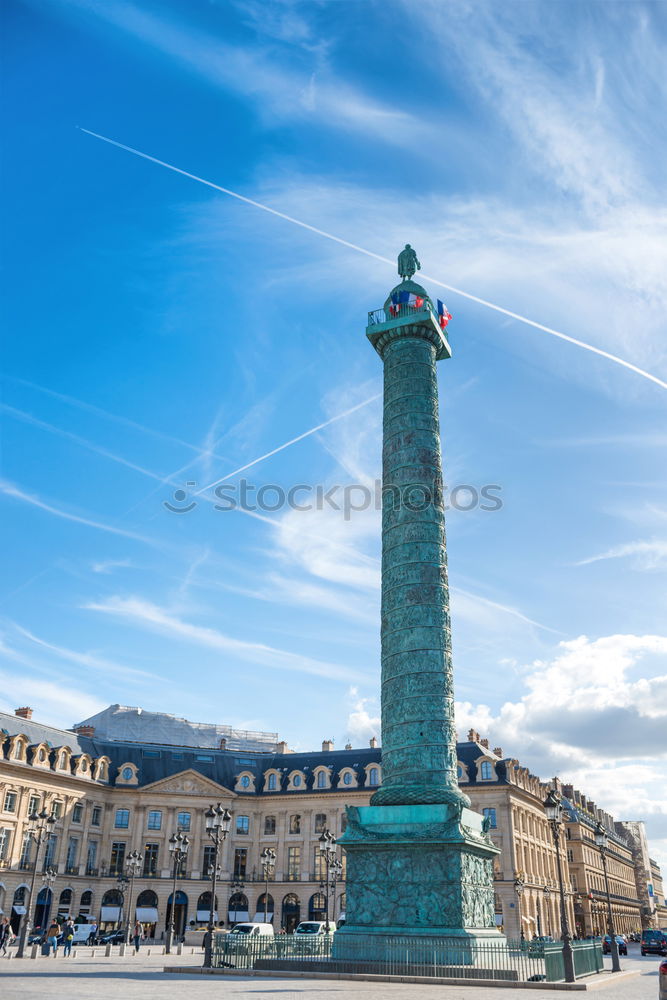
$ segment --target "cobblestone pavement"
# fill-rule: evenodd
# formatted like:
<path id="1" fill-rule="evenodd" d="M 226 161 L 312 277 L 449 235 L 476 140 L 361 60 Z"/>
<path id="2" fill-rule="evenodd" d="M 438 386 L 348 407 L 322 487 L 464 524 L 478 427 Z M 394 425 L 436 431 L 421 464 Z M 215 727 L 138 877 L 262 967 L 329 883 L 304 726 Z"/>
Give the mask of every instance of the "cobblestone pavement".
<path id="1" fill-rule="evenodd" d="M 376 1000 L 489 1000 L 489 989 L 485 987 L 303 979 L 286 979 L 260 976 L 230 977 L 170 974 L 163 971 L 167 965 L 198 966 L 201 962 L 201 953 L 166 956 L 159 954 L 120 957 L 115 955 L 108 958 L 98 955 L 92 959 L 85 949 L 80 949 L 74 959 L 51 958 L 0 960 L 0 997 L 4 1000 L 47 1000 L 56 996 L 68 1000 L 200 1000 L 242 1000 L 340 1000 L 356 998 Z M 657 968 L 661 960 L 656 956 L 641 957 L 633 952 L 622 962 L 623 968 L 640 974 L 617 981 L 586 980 L 595 989 L 576 993 L 540 989 L 520 990 L 508 987 L 492 992 L 501 1000 L 555 1000 L 559 997 L 591 996 L 591 1000 L 657 1000 L 658 992 Z"/>

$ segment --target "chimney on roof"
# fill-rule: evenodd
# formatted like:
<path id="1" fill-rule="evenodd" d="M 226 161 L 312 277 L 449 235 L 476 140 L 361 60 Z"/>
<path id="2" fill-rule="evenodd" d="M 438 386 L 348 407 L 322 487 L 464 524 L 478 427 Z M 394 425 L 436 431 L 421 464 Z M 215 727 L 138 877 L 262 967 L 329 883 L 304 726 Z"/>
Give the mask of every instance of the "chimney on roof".
<path id="1" fill-rule="evenodd" d="M 322 743 L 322 752 L 332 752 L 334 749 L 334 740 L 324 740 Z"/>
<path id="2" fill-rule="evenodd" d="M 503 753 L 503 749 L 501 747 L 497 747 L 493 749 L 494 754 L 502 759 L 504 755 Z"/>
<path id="3" fill-rule="evenodd" d="M 481 745 L 487 749 L 489 748 L 489 740 L 487 739 L 482 739 L 479 741 Z"/>
<path id="4" fill-rule="evenodd" d="M 286 741 L 280 741 L 276 746 L 276 753 L 284 754 L 289 752 L 288 747 Z"/>
<path id="5" fill-rule="evenodd" d="M 227 742 L 226 738 L 222 737 L 219 742 L 219 749 L 222 750 L 226 750 L 227 748 Z"/>
<path id="6" fill-rule="evenodd" d="M 32 707 L 25 707 L 15 708 L 15 716 L 28 720 L 32 719 L 33 711 Z"/>
<path id="7" fill-rule="evenodd" d="M 95 727 L 91 725 L 82 725 L 75 728 L 74 732 L 79 736 L 92 739 L 94 736 L 95 731 Z"/>
<path id="8" fill-rule="evenodd" d="M 377 739 L 374 735 L 369 741 L 369 745 L 371 749 L 376 749 L 378 745 L 378 743 Z"/>
<path id="9" fill-rule="evenodd" d="M 345 750 L 347 751 L 351 751 L 352 749 L 352 745 L 351 743 L 347 743 L 345 746 Z"/>

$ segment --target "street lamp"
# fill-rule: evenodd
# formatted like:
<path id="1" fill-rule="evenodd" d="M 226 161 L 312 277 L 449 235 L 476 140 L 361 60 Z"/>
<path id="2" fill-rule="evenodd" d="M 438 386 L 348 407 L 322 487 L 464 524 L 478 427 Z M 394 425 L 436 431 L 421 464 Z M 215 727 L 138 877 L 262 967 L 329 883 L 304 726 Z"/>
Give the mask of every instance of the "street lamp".
<path id="1" fill-rule="evenodd" d="M 524 940 L 523 917 L 522 913 L 521 900 L 525 887 L 524 880 L 522 872 L 517 872 L 514 882 L 514 886 L 517 897 L 520 929 L 520 936 L 522 943 Z"/>
<path id="2" fill-rule="evenodd" d="M 33 906 L 34 891 L 38 865 L 41 843 L 48 840 L 56 821 L 55 817 L 48 814 L 44 807 L 39 814 L 35 811 L 30 814 L 27 834 L 31 841 L 36 844 L 36 852 L 28 901 L 26 905 L 26 911 L 22 925 L 17 952 L 17 957 L 22 958 L 31 927 L 30 911 Z"/>
<path id="3" fill-rule="evenodd" d="M 131 933 L 131 924 L 133 887 L 134 879 L 138 874 L 143 862 L 143 855 L 135 850 L 129 853 L 126 863 L 126 868 L 129 875 L 129 900 L 127 908 L 126 917 L 125 944 L 129 944 Z"/>
<path id="4" fill-rule="evenodd" d="M 228 809 L 223 809 L 219 803 L 215 807 L 211 805 L 205 813 L 205 825 L 206 831 L 214 846 L 214 858 L 209 870 L 211 875 L 211 890 L 209 916 L 203 967 L 210 968 L 212 963 L 213 933 L 217 878 L 219 872 L 218 859 L 220 847 L 226 838 L 230 828 L 232 816 Z"/>
<path id="5" fill-rule="evenodd" d="M 552 788 L 543 804 L 547 819 L 551 827 L 556 853 L 560 901 L 561 939 L 563 943 L 563 955 L 565 978 L 565 982 L 575 982 L 574 956 L 572 946 L 572 940 L 569 928 L 567 917 L 560 851 L 560 836 L 563 808 L 560 797 Z"/>
<path id="6" fill-rule="evenodd" d="M 188 837 L 179 830 L 169 838 L 169 850 L 173 859 L 173 884 L 171 908 L 165 952 L 170 953 L 175 930 L 176 886 L 181 864 L 187 857 L 190 842 Z"/>
<path id="7" fill-rule="evenodd" d="M 608 836 L 606 831 L 599 820 L 594 831 L 595 842 L 600 852 L 602 861 L 607 899 L 607 911 L 610 940 L 610 948 L 612 959 L 612 972 L 617 972 L 621 971 L 617 944 L 613 920 L 608 877 L 607 862 Z"/>
<path id="8" fill-rule="evenodd" d="M 329 916 L 329 898 L 330 888 L 332 885 L 335 893 L 336 882 L 342 873 L 342 864 L 339 860 L 336 853 L 336 837 L 326 828 L 322 833 L 319 839 L 319 849 L 325 864 L 326 882 L 326 890 L 325 931 L 327 935 L 330 929 Z M 321 888 L 325 887 L 321 882 Z"/>
<path id="9" fill-rule="evenodd" d="M 268 892 L 269 878 L 275 873 L 276 859 L 276 851 L 271 848 L 265 848 L 260 856 L 260 861 L 262 866 L 265 882 L 264 907 L 264 923 L 268 923 Z"/>

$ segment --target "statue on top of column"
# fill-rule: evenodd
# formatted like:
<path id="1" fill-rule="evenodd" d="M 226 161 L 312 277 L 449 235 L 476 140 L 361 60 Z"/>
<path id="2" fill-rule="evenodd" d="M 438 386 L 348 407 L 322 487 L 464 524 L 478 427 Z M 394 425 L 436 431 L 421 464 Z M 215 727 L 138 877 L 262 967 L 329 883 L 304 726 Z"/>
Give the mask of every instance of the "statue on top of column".
<path id="1" fill-rule="evenodd" d="M 398 274 L 403 280 L 412 278 L 416 271 L 420 269 L 421 265 L 414 250 L 409 243 L 405 247 L 398 256 Z"/>

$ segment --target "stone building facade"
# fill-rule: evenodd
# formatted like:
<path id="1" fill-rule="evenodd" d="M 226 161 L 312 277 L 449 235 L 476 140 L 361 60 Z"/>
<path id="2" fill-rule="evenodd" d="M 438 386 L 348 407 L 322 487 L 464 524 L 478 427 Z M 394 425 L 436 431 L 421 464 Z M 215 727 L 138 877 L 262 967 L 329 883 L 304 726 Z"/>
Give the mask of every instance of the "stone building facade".
<path id="1" fill-rule="evenodd" d="M 127 712 L 142 713 L 116 706 L 70 731 L 33 722 L 29 708 L 0 716 L 0 907 L 17 927 L 24 913 L 35 862 L 35 849 L 26 836 L 29 814 L 44 808 L 57 819 L 51 839 L 39 852 L 32 922 L 41 924 L 56 912 L 87 916 L 110 929 L 136 913 L 151 934 L 161 939 L 169 919 L 174 885 L 168 838 L 181 829 L 190 839 L 188 858 L 178 876 L 174 916 L 179 930 L 203 926 L 208 918 L 212 848 L 204 827 L 204 811 L 218 801 L 233 814 L 232 827 L 222 849 L 215 907 L 217 921 L 225 926 L 242 919 L 264 919 L 266 888 L 259 857 L 266 846 L 276 851 L 276 869 L 269 883 L 266 912 L 275 925 L 291 930 L 300 919 L 324 919 L 326 903 L 318 841 L 325 828 L 338 837 L 345 830 L 345 804 L 366 805 L 382 779 L 381 752 L 374 739 L 369 747 L 338 750 L 327 740 L 318 752 L 294 753 L 273 734 L 238 734 L 226 727 L 206 727 L 147 712 L 144 741 L 141 726 L 127 729 Z M 457 745 L 459 782 L 472 801 L 472 808 L 489 818 L 492 838 L 501 849 L 495 872 L 496 919 L 509 938 L 540 933 L 560 936 L 554 844 L 541 806 L 549 786 L 473 731 Z M 118 879 L 130 851 L 140 851 L 144 859 L 130 901 Z M 576 893 L 583 889 L 578 867 L 565 868 L 570 926 L 575 927 Z M 342 879 L 329 896 L 330 919 L 345 915 L 345 867 Z M 52 890 L 42 884 L 41 875 L 46 866 L 58 870 Z M 652 884 L 663 891 L 658 870 Z M 563 837 L 563 859 L 570 845 Z"/>

